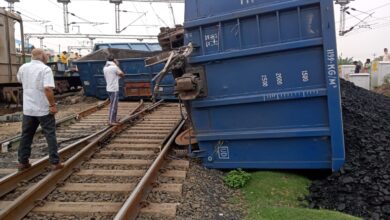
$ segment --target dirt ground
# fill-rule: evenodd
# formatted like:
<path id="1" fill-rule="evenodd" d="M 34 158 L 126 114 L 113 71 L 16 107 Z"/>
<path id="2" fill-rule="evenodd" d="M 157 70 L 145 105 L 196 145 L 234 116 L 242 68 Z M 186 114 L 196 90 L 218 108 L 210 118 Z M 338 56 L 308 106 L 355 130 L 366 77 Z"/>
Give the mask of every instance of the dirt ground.
<path id="1" fill-rule="evenodd" d="M 87 108 L 98 104 L 99 101 L 93 98 L 89 98 L 78 96 L 72 96 L 58 101 L 58 114 L 56 114 L 56 118 L 59 119 L 79 112 L 86 109 Z M 16 135 L 20 133 L 21 129 L 21 122 L 14 122 L 10 123 L 6 122 L 8 123 L 0 123 L 0 141 L 11 137 Z M 0 111 L 5 111 L 4 106 L 0 106 Z"/>
<path id="2" fill-rule="evenodd" d="M 390 96 L 390 84 L 386 84 L 382 86 L 377 88 L 378 89 L 373 90 L 378 93 L 386 96 Z"/>

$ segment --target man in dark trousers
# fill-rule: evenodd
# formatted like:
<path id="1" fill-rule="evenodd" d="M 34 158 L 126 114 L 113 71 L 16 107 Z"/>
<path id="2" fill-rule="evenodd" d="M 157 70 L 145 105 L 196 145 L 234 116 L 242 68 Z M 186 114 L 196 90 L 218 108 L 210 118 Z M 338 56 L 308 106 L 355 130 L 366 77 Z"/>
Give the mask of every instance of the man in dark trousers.
<path id="1" fill-rule="evenodd" d="M 124 73 L 120 70 L 119 65 L 119 61 L 115 60 L 113 55 L 109 55 L 107 58 L 107 62 L 104 68 L 103 69 L 104 75 L 107 85 L 106 89 L 108 93 L 110 101 L 109 118 L 109 124 L 112 125 L 117 125 L 117 112 L 119 97 L 119 79 L 124 77 Z"/>
<path id="2" fill-rule="evenodd" d="M 357 73 L 360 73 L 361 69 L 361 64 L 360 66 L 359 62 L 355 61 L 353 63 L 355 66 L 355 71 L 353 72 Z"/>
<path id="3" fill-rule="evenodd" d="M 49 155 L 52 170 L 62 169 L 64 165 L 60 163 L 60 159 L 58 153 L 58 148 L 56 136 L 56 131 L 55 118 L 54 116 L 57 112 L 54 96 L 53 88 L 55 88 L 54 78 L 52 70 L 47 65 L 48 57 L 42 49 L 34 49 L 32 52 L 32 61 L 23 65 L 20 68 L 17 75 L 18 80 L 23 86 L 23 112 L 22 137 L 18 152 L 18 159 L 19 163 L 18 168 L 21 171 L 30 168 L 31 166 L 29 159 L 31 155 L 31 145 L 36 131 L 39 125 L 40 125 L 48 143 Z"/>

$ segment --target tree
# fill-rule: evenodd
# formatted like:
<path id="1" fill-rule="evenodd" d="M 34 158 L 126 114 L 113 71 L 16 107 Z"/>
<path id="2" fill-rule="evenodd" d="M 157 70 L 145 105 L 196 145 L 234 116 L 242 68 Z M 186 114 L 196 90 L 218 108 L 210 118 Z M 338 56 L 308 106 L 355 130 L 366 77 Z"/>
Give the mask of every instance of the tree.
<path id="1" fill-rule="evenodd" d="M 383 56 L 381 56 L 376 58 L 375 57 L 374 61 L 383 61 Z"/>
<path id="2" fill-rule="evenodd" d="M 354 60 L 353 61 L 353 57 L 350 57 L 342 58 L 340 55 L 338 59 L 338 64 L 341 65 L 352 65 Z"/>

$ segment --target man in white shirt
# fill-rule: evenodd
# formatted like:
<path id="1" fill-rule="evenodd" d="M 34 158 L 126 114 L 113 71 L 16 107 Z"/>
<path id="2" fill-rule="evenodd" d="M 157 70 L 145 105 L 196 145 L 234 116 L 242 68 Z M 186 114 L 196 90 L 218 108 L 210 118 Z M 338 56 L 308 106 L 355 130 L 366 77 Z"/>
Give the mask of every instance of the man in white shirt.
<path id="1" fill-rule="evenodd" d="M 389 55 L 388 50 L 386 47 L 384 50 L 383 62 L 384 61 L 390 62 L 390 53 Z"/>
<path id="2" fill-rule="evenodd" d="M 116 125 L 117 123 L 117 112 L 119 97 L 119 79 L 124 77 L 124 73 L 120 70 L 119 65 L 119 61 L 115 60 L 113 55 L 109 55 L 107 58 L 107 62 L 104 68 L 103 69 L 104 75 L 107 85 L 106 89 L 108 93 L 111 102 L 109 112 L 109 124 L 112 125 Z"/>
<path id="3" fill-rule="evenodd" d="M 60 163 L 60 159 L 58 153 L 58 148 L 56 136 L 55 114 L 57 113 L 57 110 L 54 98 L 53 88 L 55 88 L 54 78 L 52 70 L 47 65 L 48 57 L 42 49 L 34 49 L 32 52 L 32 59 L 30 63 L 27 63 L 21 66 L 18 72 L 17 77 L 18 81 L 23 85 L 23 113 L 22 136 L 18 152 L 18 159 L 19 163 L 18 168 L 21 171 L 30 168 L 29 158 L 31 154 L 31 145 L 36 131 L 39 125 L 41 126 L 48 144 L 49 154 L 49 160 L 52 165 L 52 170 L 62 169 L 64 165 Z"/>

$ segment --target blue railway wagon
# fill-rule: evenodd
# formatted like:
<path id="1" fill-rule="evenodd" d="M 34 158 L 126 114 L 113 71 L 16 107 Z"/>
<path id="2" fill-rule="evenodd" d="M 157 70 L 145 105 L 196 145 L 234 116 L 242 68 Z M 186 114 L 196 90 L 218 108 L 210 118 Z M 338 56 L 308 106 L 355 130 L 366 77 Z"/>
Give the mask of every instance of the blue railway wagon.
<path id="1" fill-rule="evenodd" d="M 97 43 L 99 44 L 95 44 L 93 51 L 96 51 L 102 49 L 114 48 L 119 49 L 124 49 L 142 51 L 161 51 L 161 48 L 159 44 L 157 43 Z"/>
<path id="2" fill-rule="evenodd" d="M 221 1 L 199 0 L 186 0 L 185 17 L 185 43 L 192 42 L 195 49 L 189 63 L 194 66 L 204 66 L 207 95 L 188 102 L 194 127 L 200 150 L 196 152 L 206 167 L 223 169 L 240 168 L 267 169 L 326 169 L 339 170 L 343 164 L 345 159 L 339 80 L 337 71 L 337 56 L 333 4 L 332 0 L 225 0 Z"/>
<path id="3" fill-rule="evenodd" d="M 125 78 L 120 80 L 120 93 L 119 95 L 121 100 L 130 99 L 151 98 L 154 82 L 153 80 L 158 72 L 163 69 L 163 65 L 159 65 L 151 67 L 145 67 L 144 58 L 132 58 L 128 59 L 119 59 L 120 67 L 125 72 Z M 95 97 L 101 99 L 105 99 L 109 97 L 106 91 L 106 83 L 104 77 L 103 69 L 107 61 L 98 61 L 77 61 L 76 63 L 86 96 Z M 168 77 L 161 83 L 162 87 L 159 93 L 158 99 L 166 99 L 175 100 L 176 98 L 173 93 L 174 81 L 173 77 Z"/>
<path id="4" fill-rule="evenodd" d="M 173 100 L 177 101 L 177 96 L 176 98 L 174 88 L 175 80 L 172 74 L 171 73 L 169 74 L 163 78 L 159 85 L 159 89 L 156 94 L 157 99 Z M 155 75 L 151 82 L 151 86 L 152 90 L 153 91 L 156 84 L 157 76 L 158 75 Z"/>

